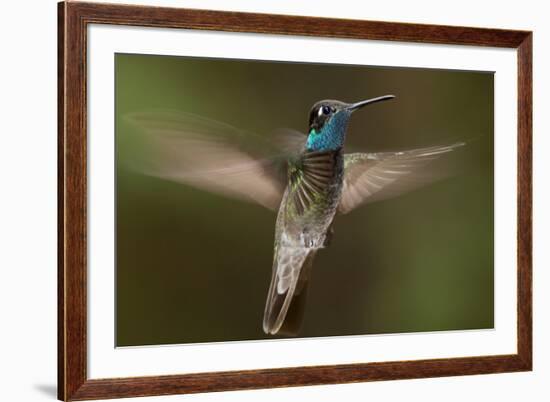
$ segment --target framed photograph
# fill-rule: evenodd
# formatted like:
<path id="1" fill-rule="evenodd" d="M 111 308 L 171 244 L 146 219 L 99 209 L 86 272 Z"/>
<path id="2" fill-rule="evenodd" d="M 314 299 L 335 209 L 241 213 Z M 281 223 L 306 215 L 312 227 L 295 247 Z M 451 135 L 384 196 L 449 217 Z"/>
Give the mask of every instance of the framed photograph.
<path id="1" fill-rule="evenodd" d="M 59 4 L 59 215 L 58 398 L 66 401 L 523 371 L 532 369 L 531 177 L 532 32 L 522 31 L 73 2 Z"/>

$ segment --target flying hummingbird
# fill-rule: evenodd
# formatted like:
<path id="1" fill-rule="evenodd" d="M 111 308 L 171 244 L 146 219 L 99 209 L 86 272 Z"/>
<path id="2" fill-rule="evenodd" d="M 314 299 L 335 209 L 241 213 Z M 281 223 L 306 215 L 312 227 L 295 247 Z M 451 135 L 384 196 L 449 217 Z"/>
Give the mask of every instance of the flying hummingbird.
<path id="1" fill-rule="evenodd" d="M 211 192 L 259 204 L 274 211 L 278 211 L 276 220 L 272 276 L 264 312 L 263 329 L 267 335 L 296 335 L 300 327 L 314 258 L 320 249 L 327 247 L 333 232 L 332 225 L 337 213 L 347 213 L 364 203 L 377 201 L 397 196 L 434 180 L 435 175 L 421 175 L 421 168 L 441 156 L 465 144 L 458 143 L 393 152 L 363 153 L 343 153 L 347 130 L 352 114 L 367 105 L 393 99 L 392 94 L 352 103 L 333 100 L 319 101 L 310 109 L 308 135 L 292 129 L 279 130 L 270 141 L 238 129 L 227 124 L 184 112 L 154 112 L 136 113 L 126 116 L 128 121 L 145 133 L 141 159 L 130 167 L 149 175 L 186 184 Z"/>

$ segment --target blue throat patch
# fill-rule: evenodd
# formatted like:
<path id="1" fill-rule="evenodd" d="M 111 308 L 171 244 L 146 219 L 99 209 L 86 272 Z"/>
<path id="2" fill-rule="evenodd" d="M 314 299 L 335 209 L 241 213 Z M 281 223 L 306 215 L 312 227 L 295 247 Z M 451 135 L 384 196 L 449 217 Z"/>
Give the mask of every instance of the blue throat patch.
<path id="1" fill-rule="evenodd" d="M 336 150 L 344 146 L 347 125 L 351 114 L 344 111 L 340 111 L 333 116 L 318 132 L 313 129 L 309 133 L 306 144 L 308 150 L 313 151 L 327 151 Z"/>

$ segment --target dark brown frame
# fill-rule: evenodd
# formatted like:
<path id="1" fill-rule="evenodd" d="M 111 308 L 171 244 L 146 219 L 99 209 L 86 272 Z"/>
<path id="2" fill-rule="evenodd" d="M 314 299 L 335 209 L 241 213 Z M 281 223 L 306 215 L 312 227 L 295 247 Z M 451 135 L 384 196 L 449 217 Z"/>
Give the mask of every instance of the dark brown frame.
<path id="1" fill-rule="evenodd" d="M 60 400 L 82 400 L 307 385 L 524 371 L 532 370 L 532 32 L 475 28 L 259 14 L 104 4 L 64 2 L 58 4 L 58 216 L 58 396 Z M 518 250 L 517 259 L 518 323 L 517 354 L 475 357 L 288 368 L 110 379 L 87 379 L 87 124 L 86 71 L 87 27 L 90 23 L 295 35 L 500 47 L 518 49 Z"/>

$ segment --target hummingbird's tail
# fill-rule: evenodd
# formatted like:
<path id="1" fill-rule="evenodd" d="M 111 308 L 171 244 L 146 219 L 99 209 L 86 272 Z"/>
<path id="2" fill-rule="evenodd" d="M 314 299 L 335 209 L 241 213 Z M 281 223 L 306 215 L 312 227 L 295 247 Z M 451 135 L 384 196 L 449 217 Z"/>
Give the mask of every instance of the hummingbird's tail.
<path id="1" fill-rule="evenodd" d="M 278 246 L 275 252 L 272 277 L 264 313 L 263 328 L 265 333 L 273 335 L 296 335 L 300 328 L 304 311 L 312 263 L 317 252 L 317 248 L 284 247 Z"/>

